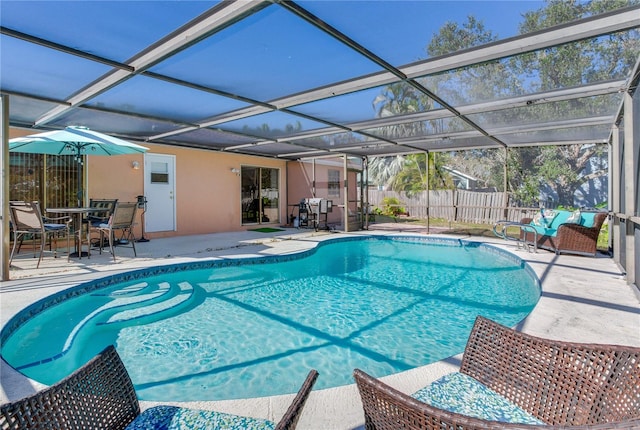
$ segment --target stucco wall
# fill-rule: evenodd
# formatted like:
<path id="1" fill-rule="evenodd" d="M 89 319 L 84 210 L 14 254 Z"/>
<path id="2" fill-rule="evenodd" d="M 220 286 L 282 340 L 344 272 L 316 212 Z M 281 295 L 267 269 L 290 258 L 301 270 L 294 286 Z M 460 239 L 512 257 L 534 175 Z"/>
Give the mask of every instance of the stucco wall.
<path id="1" fill-rule="evenodd" d="M 313 161 L 293 161 L 288 164 L 289 186 L 289 205 L 297 205 L 301 199 L 315 197 L 333 200 L 333 211 L 327 215 L 327 223 L 342 226 L 344 222 L 344 160 L 338 156 L 335 159 L 319 159 L 315 161 L 315 167 Z M 356 212 L 356 202 L 358 191 L 356 181 L 357 173 L 350 169 L 347 176 L 349 189 L 348 195 L 350 212 Z M 339 195 L 329 193 L 329 170 L 337 170 L 339 174 Z M 291 206 L 288 214 L 292 213 Z M 294 208 L 293 214 L 298 213 Z M 348 166 L 352 169 L 357 166 Z M 315 195 L 314 192 L 314 180 L 315 182 Z"/>
<path id="2" fill-rule="evenodd" d="M 280 169 L 280 193 L 283 204 L 280 210 L 280 217 L 284 223 L 286 211 L 284 205 L 286 201 L 286 162 L 281 160 L 225 153 L 221 152 L 144 143 L 149 149 L 148 153 L 174 155 L 176 162 L 175 181 L 176 231 L 145 233 L 148 238 L 179 236 L 218 232 L 237 231 L 251 227 L 243 226 L 241 222 L 240 179 L 231 169 L 243 166 L 266 167 Z M 136 196 L 144 194 L 144 155 L 123 155 L 115 157 L 89 157 L 88 166 L 88 197 L 93 198 L 117 198 L 121 201 L 136 201 Z M 141 164 L 138 170 L 132 168 L 133 161 L 137 161 Z M 137 231 L 136 237 L 140 235 L 141 231 Z"/>
<path id="3" fill-rule="evenodd" d="M 145 232 L 145 237 L 152 238 L 193 235 L 197 234 L 236 231 L 256 227 L 242 224 L 241 191 L 241 178 L 230 170 L 233 168 L 240 170 L 242 166 L 263 167 L 279 169 L 280 203 L 278 223 L 276 218 L 270 225 L 281 225 L 289 223 L 291 213 L 297 212 L 294 207 L 301 199 L 313 196 L 314 167 L 312 162 L 302 162 L 233 154 L 223 152 L 137 142 L 149 148 L 148 154 L 163 154 L 175 156 L 175 179 L 176 231 Z M 113 156 L 89 156 L 85 167 L 87 182 L 85 187 L 87 199 L 117 199 L 123 202 L 136 200 L 138 195 L 144 195 L 144 154 Z M 315 196 L 333 200 L 334 210 L 328 216 L 328 223 L 342 224 L 344 199 L 344 164 L 341 157 L 329 160 L 315 160 Z M 328 195 L 328 169 L 338 170 L 340 183 L 339 196 Z M 349 182 L 349 199 L 354 200 L 357 192 L 354 172 L 350 171 L 348 176 Z M 11 128 L 10 137 L 34 134 L 34 130 Z M 134 235 L 139 238 L 142 234 L 140 210 L 137 225 L 134 230 Z M 140 165 L 138 169 L 133 168 L 134 161 Z"/>

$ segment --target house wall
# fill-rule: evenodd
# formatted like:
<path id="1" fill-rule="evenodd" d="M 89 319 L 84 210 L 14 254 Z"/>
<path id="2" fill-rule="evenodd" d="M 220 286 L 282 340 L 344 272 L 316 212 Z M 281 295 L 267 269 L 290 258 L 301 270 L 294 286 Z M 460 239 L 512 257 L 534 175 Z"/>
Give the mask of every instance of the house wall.
<path id="1" fill-rule="evenodd" d="M 143 194 L 143 183 L 144 179 L 142 166 L 143 164 L 143 154 L 134 154 L 136 155 L 103 156 L 88 156 L 85 166 L 88 182 L 88 186 L 86 194 L 89 199 L 117 199 L 121 202 L 135 202 L 137 195 Z M 133 170 L 132 165 L 133 161 L 137 161 L 141 166 L 139 170 Z"/>
<path id="2" fill-rule="evenodd" d="M 289 215 L 298 213 L 296 207 L 302 199 L 314 197 L 332 200 L 333 204 L 333 211 L 327 214 L 327 223 L 338 226 L 342 226 L 344 222 L 344 160 L 338 157 L 334 159 L 319 159 L 315 161 L 293 161 L 288 163 Z M 356 182 L 357 172 L 353 170 L 349 170 L 347 175 L 349 207 L 351 213 L 355 213 L 357 209 L 358 185 Z M 339 171 L 339 185 L 338 190 L 329 190 L 329 170 Z M 359 167 L 349 164 L 350 169 Z"/>
<path id="3" fill-rule="evenodd" d="M 255 228 L 255 225 L 242 225 L 241 190 L 241 178 L 231 171 L 232 167 L 240 170 L 242 166 L 263 167 L 279 169 L 280 202 L 279 217 L 266 225 L 282 225 L 290 223 L 290 214 L 297 214 L 297 207 L 301 199 L 315 196 L 332 200 L 334 205 L 333 212 L 328 214 L 327 222 L 337 226 L 344 222 L 344 160 L 340 158 L 300 162 L 206 150 L 163 145 L 146 142 L 142 145 L 149 148 L 148 154 L 162 154 L 175 156 L 176 204 L 176 231 L 152 232 L 145 231 L 145 238 L 154 238 L 193 235 L 220 232 L 239 231 L 249 228 Z M 138 195 L 144 195 L 144 154 L 111 156 L 89 156 L 84 167 L 87 181 L 85 186 L 87 199 L 117 199 L 122 202 L 135 202 Z M 349 201 L 357 199 L 356 172 L 348 170 Z M 329 188 L 329 170 L 339 171 L 339 182 L 338 195 L 331 195 Z M 9 133 L 11 138 L 35 133 L 33 129 L 19 129 L 11 128 Z M 142 236 L 141 210 L 137 212 L 138 221 L 134 231 L 135 238 Z M 350 203 L 351 212 L 356 212 L 356 203 Z M 133 169 L 133 162 L 138 162 L 139 169 Z M 314 173 L 315 177 L 315 195 L 314 190 Z"/>
<path id="4" fill-rule="evenodd" d="M 232 154 L 222 152 L 145 143 L 149 149 L 148 153 L 174 155 L 176 162 L 175 173 L 176 231 L 145 233 L 145 237 L 153 238 L 191 235 L 242 230 L 250 228 L 241 224 L 241 206 L 240 177 L 230 170 L 247 166 L 275 168 L 280 170 L 280 193 L 282 202 L 286 202 L 286 161 L 260 157 Z M 109 157 L 88 157 L 88 197 L 93 198 L 117 198 L 121 201 L 136 201 L 136 196 L 144 194 L 144 154 Z M 280 208 L 280 218 L 284 224 L 286 217 L 286 208 L 283 203 Z M 138 161 L 140 166 L 138 170 L 132 168 L 133 161 Z M 142 234 L 139 226 L 135 236 Z M 281 224 L 274 220 L 274 224 Z"/>

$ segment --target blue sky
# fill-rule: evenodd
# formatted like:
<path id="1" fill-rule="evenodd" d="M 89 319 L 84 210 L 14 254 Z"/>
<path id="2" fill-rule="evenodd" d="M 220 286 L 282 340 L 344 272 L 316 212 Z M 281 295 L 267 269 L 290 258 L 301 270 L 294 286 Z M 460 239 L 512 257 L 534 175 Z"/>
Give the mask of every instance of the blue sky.
<path id="1" fill-rule="evenodd" d="M 380 67 L 277 5 L 271 6 L 216 34 L 199 45 L 192 47 L 153 67 L 151 71 L 259 100 L 271 100 L 305 90 L 380 71 Z M 3 0 L 0 5 L 2 25 L 117 61 L 125 61 L 150 44 L 175 30 L 216 3 L 207 1 L 23 1 Z M 382 1 L 368 0 L 337 1 L 331 0 L 301 1 L 300 5 L 393 65 L 401 66 L 426 57 L 425 47 L 446 21 L 463 23 L 470 14 L 485 23 L 485 27 L 500 38 L 515 36 L 524 12 L 544 8 L 544 2 L 521 0 L 459 0 Z M 63 99 L 72 91 L 59 84 L 54 78 L 73 75 L 75 84 L 89 83 L 109 67 L 85 60 L 75 59 L 72 67 L 56 67 L 55 63 L 62 54 L 43 63 L 42 49 L 4 36 L 2 63 L 7 89 L 40 92 L 44 95 Z M 141 87 L 136 91 L 114 88 L 91 101 L 115 109 L 126 109 L 132 105 L 143 105 L 147 113 L 162 116 L 165 109 L 176 108 L 162 103 L 168 93 L 161 82 L 152 82 L 153 86 Z M 219 110 L 217 103 L 226 104 L 224 99 L 208 94 L 194 100 L 185 89 L 182 95 L 186 104 L 194 103 L 213 114 Z M 359 107 L 371 114 L 371 99 Z M 342 107 L 353 104 L 342 99 Z M 19 76 L 11 75 L 13 69 Z"/>
<path id="2" fill-rule="evenodd" d="M 386 60 L 395 64 L 412 62 L 426 57 L 425 47 L 446 21 L 464 23 L 471 14 L 484 23 L 486 28 L 490 30 L 501 39 L 518 35 L 518 25 L 522 20 L 522 15 L 527 11 L 540 9 L 546 4 L 542 1 L 524 0 L 431 0 L 409 1 L 405 0 L 385 1 L 368 0 L 342 1 L 322 0 L 324 1 L 301 1 L 302 6 L 324 19 L 331 25 L 350 35 L 358 34 L 357 42 L 367 46 L 380 46 Z"/>
<path id="3" fill-rule="evenodd" d="M 121 61 L 136 53 L 137 49 L 166 35 L 215 4 L 207 1 L 29 1 L 3 0 L 0 5 L 2 25 L 12 28 L 18 25 L 29 34 L 49 38 L 52 31 L 57 33 L 54 38 L 57 42 L 82 49 L 83 43 L 91 43 L 98 54 Z M 467 15 L 473 15 L 484 22 L 486 27 L 502 38 L 516 35 L 522 12 L 542 8 L 545 2 L 529 0 L 423 0 L 416 1 L 398 0 L 389 1 L 369 0 L 336 1 L 332 0 L 302 0 L 300 4 L 335 27 L 351 36 L 355 35 L 356 41 L 366 46 L 379 46 L 386 59 L 395 64 L 402 61 L 411 62 L 425 56 L 424 48 L 433 35 L 446 21 L 465 22 Z M 273 31 L 287 32 L 287 28 L 274 27 Z"/>

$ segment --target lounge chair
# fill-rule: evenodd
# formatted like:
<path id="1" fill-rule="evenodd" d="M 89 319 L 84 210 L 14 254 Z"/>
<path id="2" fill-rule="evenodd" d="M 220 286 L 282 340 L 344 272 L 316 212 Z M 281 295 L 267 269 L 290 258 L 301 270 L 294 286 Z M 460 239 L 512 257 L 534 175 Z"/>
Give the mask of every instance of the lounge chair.
<path id="1" fill-rule="evenodd" d="M 411 395 L 403 393 L 358 369 L 353 372 L 364 407 L 365 429 L 370 430 L 423 429 L 580 429 L 640 429 L 640 348 L 625 346 L 582 344 L 543 339 L 515 331 L 482 317 L 478 317 L 467 343 L 459 371 L 444 377 Z"/>
<path id="2" fill-rule="evenodd" d="M 247 430 L 252 429 L 295 429 L 305 403 L 318 375 L 315 370 L 311 370 L 285 414 L 277 424 L 269 421 L 211 411 L 189 409 L 172 406 L 156 406 L 141 412 L 133 384 L 115 348 L 111 345 L 75 372 L 56 384 L 27 398 L 0 406 L 0 428 L 4 430 L 22 429 L 109 430 L 167 429 L 171 428 L 198 429 L 235 428 Z"/>
<path id="3" fill-rule="evenodd" d="M 593 256 L 597 253 L 597 243 L 600 230 L 608 215 L 606 212 L 588 212 L 560 210 L 546 210 L 538 213 L 533 217 L 522 218 L 519 223 L 506 220 L 500 220 L 494 224 L 493 231 L 495 235 L 507 240 L 514 240 L 518 242 L 518 247 L 522 246 L 526 249 L 536 249 L 540 248 L 555 252 L 557 254 L 566 253 Z M 509 235 L 507 230 L 516 228 L 517 236 Z"/>
<path id="4" fill-rule="evenodd" d="M 597 253 L 597 241 L 601 227 L 609 215 L 605 212 L 588 212 L 555 210 L 555 216 L 548 225 L 538 225 L 535 218 L 523 218 L 519 223 L 532 226 L 537 232 L 537 238 L 530 230 L 523 230 L 522 239 L 527 243 L 534 243 L 537 247 L 555 252 L 557 254 L 566 253 L 593 256 Z"/>

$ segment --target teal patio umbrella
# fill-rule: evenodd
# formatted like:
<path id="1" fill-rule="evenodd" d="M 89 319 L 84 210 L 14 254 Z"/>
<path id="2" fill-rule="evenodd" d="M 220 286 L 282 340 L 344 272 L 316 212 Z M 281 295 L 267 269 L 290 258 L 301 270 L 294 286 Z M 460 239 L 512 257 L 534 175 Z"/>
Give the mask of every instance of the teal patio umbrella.
<path id="1" fill-rule="evenodd" d="M 82 182 L 82 155 L 112 156 L 147 152 L 148 148 L 117 138 L 82 127 L 67 127 L 63 130 L 56 130 L 15 138 L 9 140 L 9 151 L 14 152 L 55 155 L 74 155 L 78 164 L 78 207 L 82 206 L 83 197 Z"/>

